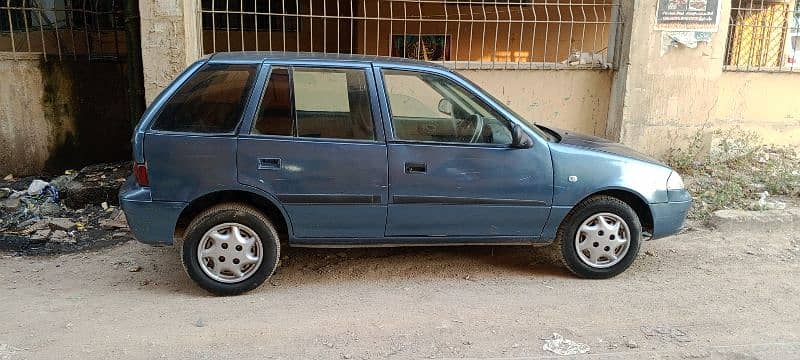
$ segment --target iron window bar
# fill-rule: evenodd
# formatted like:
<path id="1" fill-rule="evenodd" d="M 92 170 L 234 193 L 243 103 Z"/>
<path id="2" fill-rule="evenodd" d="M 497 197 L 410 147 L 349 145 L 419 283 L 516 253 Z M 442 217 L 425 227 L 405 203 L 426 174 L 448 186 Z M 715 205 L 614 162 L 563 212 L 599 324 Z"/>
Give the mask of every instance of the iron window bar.
<path id="1" fill-rule="evenodd" d="M 568 68 L 591 69 L 612 67 L 613 54 L 609 53 L 621 17 L 615 16 L 620 10 L 619 2 L 610 0 L 507 0 L 503 1 L 481 0 L 325 0 L 301 2 L 297 0 L 199 0 L 198 14 L 201 31 L 202 52 L 265 50 L 335 53 L 406 57 L 439 62 L 443 65 L 459 69 L 555 69 Z M 238 44 L 230 42 L 231 33 L 239 32 Z M 231 23 L 230 16 L 238 18 L 238 22 Z"/>

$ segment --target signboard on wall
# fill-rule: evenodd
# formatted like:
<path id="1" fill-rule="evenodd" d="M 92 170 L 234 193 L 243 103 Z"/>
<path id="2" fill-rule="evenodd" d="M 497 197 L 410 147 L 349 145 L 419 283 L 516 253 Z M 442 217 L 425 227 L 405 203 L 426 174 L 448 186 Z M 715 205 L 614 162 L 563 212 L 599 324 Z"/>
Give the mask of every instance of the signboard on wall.
<path id="1" fill-rule="evenodd" d="M 719 15 L 721 4 L 720 0 L 658 0 L 657 4 L 656 25 L 656 30 L 689 31 L 716 32 L 718 29 L 719 19 Z"/>

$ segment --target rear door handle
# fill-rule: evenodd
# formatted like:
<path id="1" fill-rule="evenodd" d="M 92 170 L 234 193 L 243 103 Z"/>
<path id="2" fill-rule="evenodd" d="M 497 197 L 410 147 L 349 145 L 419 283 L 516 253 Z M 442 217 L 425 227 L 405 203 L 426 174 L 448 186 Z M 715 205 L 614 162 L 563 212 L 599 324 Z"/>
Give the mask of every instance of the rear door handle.
<path id="1" fill-rule="evenodd" d="M 422 163 L 412 163 L 406 162 L 405 165 L 405 173 L 408 174 L 425 174 L 426 172 L 426 164 Z"/>
<path id="2" fill-rule="evenodd" d="M 281 167 L 281 159 L 279 158 L 259 158 L 258 161 L 258 169 L 261 170 L 271 170 L 280 169 Z"/>

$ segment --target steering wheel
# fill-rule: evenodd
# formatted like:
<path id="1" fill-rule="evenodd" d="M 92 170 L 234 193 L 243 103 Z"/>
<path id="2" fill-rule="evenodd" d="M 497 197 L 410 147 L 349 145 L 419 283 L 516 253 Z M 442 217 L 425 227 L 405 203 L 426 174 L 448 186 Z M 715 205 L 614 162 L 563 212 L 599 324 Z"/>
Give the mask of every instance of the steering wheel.
<path id="1" fill-rule="evenodd" d="M 484 122 L 485 124 L 484 118 L 479 114 L 473 114 L 465 119 L 458 119 L 456 122 L 456 129 L 455 129 L 458 140 L 466 140 L 467 136 L 463 137 L 458 136 L 461 129 L 468 129 L 471 123 L 474 123 L 475 125 L 473 132 L 470 139 L 469 138 L 469 143 L 477 143 L 481 136 L 483 132 Z"/>

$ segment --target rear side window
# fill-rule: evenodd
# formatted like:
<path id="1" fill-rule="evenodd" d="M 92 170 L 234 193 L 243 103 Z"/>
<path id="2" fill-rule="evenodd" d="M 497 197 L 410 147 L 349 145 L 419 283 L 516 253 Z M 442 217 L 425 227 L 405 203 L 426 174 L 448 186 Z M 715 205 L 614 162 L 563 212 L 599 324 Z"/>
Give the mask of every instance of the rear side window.
<path id="1" fill-rule="evenodd" d="M 300 67 L 292 68 L 291 77 L 287 68 L 281 67 L 273 67 L 252 131 L 255 134 L 307 137 L 313 138 L 375 140 L 372 112 L 365 71 L 360 69 L 310 68 Z"/>
<path id="2" fill-rule="evenodd" d="M 152 127 L 155 130 L 203 133 L 229 133 L 233 132 L 241 116 L 243 108 L 257 70 L 258 64 L 207 64 L 192 76 L 170 99 L 166 104 Z"/>

